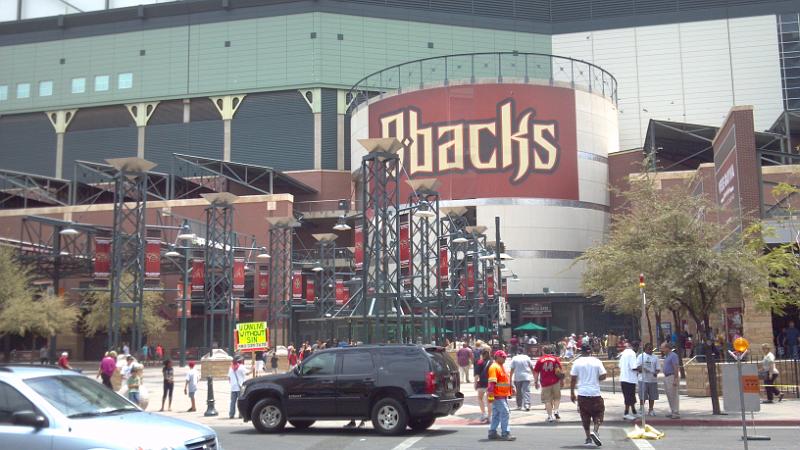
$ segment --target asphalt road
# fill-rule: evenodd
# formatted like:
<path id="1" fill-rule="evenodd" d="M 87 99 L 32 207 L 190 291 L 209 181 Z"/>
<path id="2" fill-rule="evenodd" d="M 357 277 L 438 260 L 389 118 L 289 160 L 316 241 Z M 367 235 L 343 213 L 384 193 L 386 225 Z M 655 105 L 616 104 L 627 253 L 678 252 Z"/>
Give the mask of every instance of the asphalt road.
<path id="1" fill-rule="evenodd" d="M 375 434 L 369 427 L 359 430 L 343 430 L 339 421 L 328 424 L 321 422 L 307 430 L 299 431 L 288 426 L 283 434 L 269 435 L 258 434 L 251 426 L 228 425 L 216 427 L 225 450 L 249 450 L 261 448 L 302 450 L 306 449 L 321 450 L 325 449 L 346 450 L 375 449 L 395 450 L 474 449 L 478 448 L 507 449 L 576 449 L 595 448 L 595 445 L 584 445 L 584 431 L 578 426 L 517 426 L 511 430 L 518 440 L 514 442 L 493 442 L 486 439 L 487 428 L 482 426 L 440 426 L 423 433 L 411 433 L 397 437 L 386 437 Z M 627 439 L 626 434 L 631 429 L 617 426 L 610 426 L 601 428 L 602 448 L 638 450 L 664 449 L 719 450 L 742 449 L 741 429 L 724 427 L 710 428 L 691 427 L 683 428 L 665 428 L 666 437 L 658 441 L 634 441 Z M 772 441 L 749 442 L 749 449 L 797 450 L 800 437 L 800 430 L 793 428 L 766 428 L 758 430 L 758 434 L 770 436 Z"/>

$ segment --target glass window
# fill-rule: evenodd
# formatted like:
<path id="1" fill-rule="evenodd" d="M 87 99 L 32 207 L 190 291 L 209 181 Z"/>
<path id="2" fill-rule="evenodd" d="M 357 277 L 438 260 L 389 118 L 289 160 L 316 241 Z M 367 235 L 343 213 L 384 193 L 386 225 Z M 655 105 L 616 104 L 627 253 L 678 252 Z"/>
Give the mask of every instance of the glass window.
<path id="1" fill-rule="evenodd" d="M 12 419 L 13 413 L 23 411 L 36 411 L 34 405 L 21 394 L 17 390 L 5 383 L 0 383 L 0 423 L 11 423 Z"/>
<path id="2" fill-rule="evenodd" d="M 41 81 L 39 84 L 39 95 L 40 97 L 51 96 L 53 93 L 53 81 L 49 80 L 47 81 Z"/>
<path id="3" fill-rule="evenodd" d="M 133 80 L 133 73 L 120 73 L 118 76 L 118 89 L 127 89 L 132 88 Z"/>
<path id="4" fill-rule="evenodd" d="M 94 86 L 94 90 L 97 92 L 108 91 L 109 87 L 109 75 L 100 75 L 95 77 Z"/>
<path id="5" fill-rule="evenodd" d="M 327 353 L 322 353 L 311 356 L 313 357 L 302 364 L 302 375 L 334 375 L 335 371 L 335 365 L 336 357 L 335 353 Z"/>
<path id="6" fill-rule="evenodd" d="M 96 381 L 82 376 L 51 376 L 47 377 L 39 377 L 26 380 L 27 384 L 53 406 L 65 415 L 72 418 L 83 417 L 91 417 L 106 414 L 112 414 L 139 411 L 136 407 L 119 395 Z"/>
<path id="7" fill-rule="evenodd" d="M 20 99 L 29 98 L 30 96 L 30 83 L 19 83 L 17 86 L 17 98 Z"/>
<path id="8" fill-rule="evenodd" d="M 0 101 L 6 101 L 8 98 L 8 86 L 6 85 L 0 85 Z"/>
<path id="9" fill-rule="evenodd" d="M 371 354 L 368 352 L 361 351 L 357 352 L 345 352 L 342 354 L 343 358 L 342 373 L 347 375 L 354 374 L 368 374 L 373 372 L 374 368 Z"/>
<path id="10" fill-rule="evenodd" d="M 73 78 L 71 82 L 71 92 L 75 94 L 76 93 L 84 93 L 86 88 L 86 79 L 82 77 L 78 78 Z"/>

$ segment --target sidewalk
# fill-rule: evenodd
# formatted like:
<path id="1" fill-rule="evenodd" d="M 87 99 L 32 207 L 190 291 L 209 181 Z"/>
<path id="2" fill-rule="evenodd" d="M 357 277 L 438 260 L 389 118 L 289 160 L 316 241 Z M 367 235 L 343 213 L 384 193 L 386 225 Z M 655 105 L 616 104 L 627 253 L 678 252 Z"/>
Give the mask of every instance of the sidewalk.
<path id="1" fill-rule="evenodd" d="M 197 412 L 187 413 L 191 402 L 183 392 L 185 375 L 189 368 L 174 366 L 175 387 L 171 412 L 166 410 L 160 414 L 191 420 L 214 427 L 243 425 L 240 419 L 228 420 L 230 397 L 230 385 L 227 379 L 216 379 L 213 383 L 215 406 L 219 416 L 207 417 L 203 415 L 207 409 L 207 380 L 201 380 L 196 397 Z M 711 402 L 709 398 L 697 398 L 680 395 L 681 419 L 670 419 L 665 417 L 669 410 L 665 395 L 661 395 L 655 405 L 656 417 L 647 417 L 647 423 L 656 426 L 741 426 L 740 413 L 714 416 L 711 412 Z M 761 411 L 754 413 L 754 423 L 747 414 L 748 423 L 760 426 L 800 426 L 800 418 L 797 413 L 800 407 L 800 399 L 786 398 L 782 403 L 761 404 Z M 461 383 L 461 390 L 465 398 L 464 406 L 453 416 L 444 417 L 437 420 L 439 425 L 480 426 L 480 410 L 472 383 Z M 538 391 L 531 386 L 532 404 L 530 411 L 515 411 L 515 400 L 511 400 L 511 423 L 516 426 L 555 426 L 546 422 L 546 414 Z M 144 383 L 149 393 L 148 412 L 158 412 L 161 406 L 162 388 L 161 367 L 146 367 L 144 371 Z M 623 419 L 624 404 L 621 392 L 617 388 L 617 393 L 603 392 L 605 403 L 605 423 L 623 424 L 630 422 Z M 569 400 L 569 388 L 562 389 L 562 402 L 560 408 L 561 424 L 580 425 L 580 418 L 576 406 Z M 94 363 L 74 364 L 83 369 L 83 373 L 93 379 L 97 370 Z M 725 410 L 720 397 L 721 409 Z M 246 366 L 250 374 L 249 361 Z"/>

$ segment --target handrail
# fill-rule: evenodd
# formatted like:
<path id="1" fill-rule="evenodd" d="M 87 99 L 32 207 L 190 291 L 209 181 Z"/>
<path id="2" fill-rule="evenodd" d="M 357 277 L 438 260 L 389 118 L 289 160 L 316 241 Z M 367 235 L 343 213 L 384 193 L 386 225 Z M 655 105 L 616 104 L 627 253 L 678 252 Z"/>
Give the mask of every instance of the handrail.
<path id="1" fill-rule="evenodd" d="M 382 94 L 390 91 L 401 92 L 413 84 L 414 88 L 423 89 L 427 87 L 451 84 L 466 81 L 473 83 L 482 78 L 492 78 L 502 83 L 504 77 L 518 78 L 523 77 L 525 83 L 530 83 L 534 80 L 548 80 L 550 85 L 563 82 L 571 84 L 572 87 L 600 94 L 618 104 L 617 79 L 609 72 L 596 65 L 584 60 L 544 53 L 514 52 L 486 52 L 464 53 L 423 58 L 396 64 L 370 74 L 357 81 L 347 93 L 346 99 L 350 108 L 355 107 L 372 94 Z M 427 78 L 424 69 L 425 63 L 441 62 L 442 71 L 436 72 L 437 67 L 433 67 L 428 73 Z M 402 74 L 407 72 L 411 83 L 404 86 L 401 81 Z M 509 66 L 504 68 L 504 58 L 512 58 Z M 521 57 L 525 63 L 522 69 L 516 66 Z M 537 64 L 534 69 L 528 63 L 532 57 Z M 463 60 L 455 69 L 451 62 Z M 461 69 L 468 61 L 470 69 Z M 479 64 L 483 64 L 483 68 L 476 66 L 476 59 Z M 592 82 L 592 74 L 599 85 Z M 569 66 L 569 73 L 564 69 Z M 397 74 L 396 85 L 394 78 Z M 491 61 L 492 68 L 488 68 Z M 404 68 L 413 70 L 400 70 Z"/>

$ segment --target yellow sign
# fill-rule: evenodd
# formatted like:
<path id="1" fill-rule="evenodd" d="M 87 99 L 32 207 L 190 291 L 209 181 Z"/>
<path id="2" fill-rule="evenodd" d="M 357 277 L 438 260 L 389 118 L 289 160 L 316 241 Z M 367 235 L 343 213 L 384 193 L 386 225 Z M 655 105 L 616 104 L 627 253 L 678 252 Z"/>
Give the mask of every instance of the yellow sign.
<path id="1" fill-rule="evenodd" d="M 262 351 L 268 349 L 269 337 L 269 333 L 266 322 L 249 322 L 247 323 L 238 323 L 236 329 L 236 351 L 242 351 L 249 352 Z"/>

